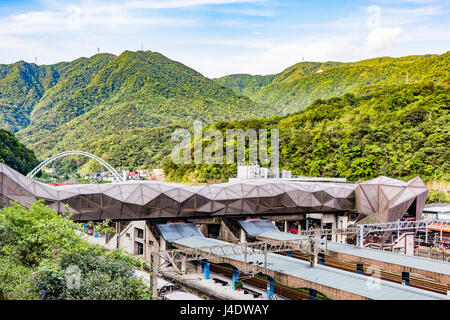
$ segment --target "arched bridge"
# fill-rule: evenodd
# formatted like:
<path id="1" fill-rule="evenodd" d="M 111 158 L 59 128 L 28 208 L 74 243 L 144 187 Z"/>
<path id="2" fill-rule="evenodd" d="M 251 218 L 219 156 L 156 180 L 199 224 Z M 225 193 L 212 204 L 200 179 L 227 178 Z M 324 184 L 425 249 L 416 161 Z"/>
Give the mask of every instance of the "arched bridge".
<path id="1" fill-rule="evenodd" d="M 82 151 L 78 151 L 74 150 L 76 151 L 66 151 L 55 155 L 49 158 L 42 162 L 31 171 L 27 176 L 29 178 L 33 178 L 36 174 L 38 172 L 47 165 L 56 160 L 59 158 L 64 157 L 70 155 L 80 155 L 93 159 L 105 167 L 118 181 L 122 181 L 124 180 L 114 168 L 101 158 L 87 152 Z"/>

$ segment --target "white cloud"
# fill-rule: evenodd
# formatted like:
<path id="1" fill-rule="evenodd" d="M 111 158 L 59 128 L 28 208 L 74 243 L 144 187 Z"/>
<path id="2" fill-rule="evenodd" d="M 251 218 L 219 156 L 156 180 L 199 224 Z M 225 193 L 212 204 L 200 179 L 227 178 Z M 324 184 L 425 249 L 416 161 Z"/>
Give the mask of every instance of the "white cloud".
<path id="1" fill-rule="evenodd" d="M 195 21 L 186 19 L 161 17 L 157 16 L 143 17 L 136 13 L 124 10 L 119 6 L 98 7 L 96 6 L 81 6 L 72 5 L 58 10 L 44 10 L 9 16 L 0 19 L 0 34 L 37 34 L 54 33 L 64 31 L 71 31 L 95 27 L 101 27 L 108 30 L 117 29 L 124 27 L 152 26 L 183 26 L 195 24 Z"/>
<path id="2" fill-rule="evenodd" d="M 443 7 L 439 6 L 423 6 L 415 8 L 383 8 L 381 13 L 381 17 L 383 25 L 397 26 L 401 25 L 412 24 L 416 24 L 420 22 L 428 20 L 436 16 L 449 14 L 449 10 Z"/>
<path id="3" fill-rule="evenodd" d="M 378 27 L 369 32 L 366 42 L 366 47 L 369 52 L 379 51 L 387 49 L 393 46 L 393 45 L 401 40 L 402 28 L 398 27 L 390 28 L 382 27 Z"/>
<path id="4" fill-rule="evenodd" d="M 250 3 L 261 2 L 261 0 L 167 0 L 163 1 L 158 0 L 154 1 L 138 1 L 130 2 L 129 4 L 125 4 L 128 8 L 141 9 L 162 9 L 181 8 L 197 6 L 208 5 L 232 4 L 239 3 Z"/>
<path id="5" fill-rule="evenodd" d="M 448 49 L 449 27 L 440 15 L 446 12 L 441 4 L 398 7 L 393 5 L 367 11 L 364 7 L 334 19 L 313 19 L 291 23 L 282 16 L 276 14 L 278 7 L 269 5 L 263 0 L 212 0 L 128 1 L 73 0 L 71 6 L 58 0 L 47 0 L 52 2 L 48 8 L 0 18 L 0 63 L 7 63 L 23 59 L 32 62 L 37 55 L 39 63 L 52 63 L 95 54 L 99 46 L 102 52 L 119 54 L 125 50 L 138 50 L 143 42 L 146 50 L 158 51 L 172 59 L 179 61 L 210 77 L 215 77 L 233 73 L 270 74 L 277 73 L 303 59 L 310 61 L 354 61 L 382 55 L 400 55 L 441 52 Z M 239 2 L 259 2 L 257 6 L 213 7 L 217 5 Z M 253 13 L 251 9 L 261 8 L 262 15 L 270 15 L 273 9 L 274 16 L 264 19 L 245 16 Z M 222 18 L 227 9 L 229 13 L 224 18 L 212 21 L 210 14 L 220 12 Z M 201 5 L 201 14 L 194 16 L 192 8 Z M 169 9 L 189 7 L 189 10 L 171 10 Z M 208 13 L 202 9 L 208 5 Z M 372 20 L 366 21 L 371 14 Z"/>

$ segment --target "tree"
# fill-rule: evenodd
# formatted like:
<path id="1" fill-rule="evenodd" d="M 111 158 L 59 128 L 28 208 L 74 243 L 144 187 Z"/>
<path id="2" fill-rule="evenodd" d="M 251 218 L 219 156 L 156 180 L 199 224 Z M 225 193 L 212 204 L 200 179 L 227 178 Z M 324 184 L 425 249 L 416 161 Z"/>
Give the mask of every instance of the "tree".
<path id="1" fill-rule="evenodd" d="M 142 266 L 142 261 L 117 251 L 107 252 L 84 241 L 77 230 L 80 226 L 67 218 L 60 215 L 45 205 L 43 201 L 35 201 L 29 209 L 17 204 L 0 210 L 0 280 L 0 296 L 7 299 L 149 299 L 146 283 L 134 276 L 134 269 Z M 68 285 L 68 272 L 74 268 L 79 270 L 79 285 L 73 286 Z M 109 230 L 105 224 L 105 231 Z"/>

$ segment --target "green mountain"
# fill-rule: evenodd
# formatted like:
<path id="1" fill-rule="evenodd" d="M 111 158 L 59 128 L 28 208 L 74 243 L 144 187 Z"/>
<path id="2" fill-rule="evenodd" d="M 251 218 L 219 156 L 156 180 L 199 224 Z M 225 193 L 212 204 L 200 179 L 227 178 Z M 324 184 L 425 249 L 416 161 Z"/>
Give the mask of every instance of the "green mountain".
<path id="1" fill-rule="evenodd" d="M 450 152 L 448 145 L 450 138 L 450 91 L 448 83 L 437 85 L 432 82 L 417 84 L 395 85 L 367 90 L 359 95 L 350 94 L 325 100 L 319 99 L 305 109 L 289 116 L 218 123 L 212 126 L 224 132 L 228 129 L 240 128 L 245 130 L 251 128 L 280 129 L 280 164 L 282 169 L 290 170 L 297 175 L 339 177 L 344 177 L 351 181 L 364 180 L 383 175 L 403 179 L 409 179 L 418 175 L 425 179 L 435 178 L 439 179 L 450 172 Z M 235 165 L 176 165 L 167 160 L 164 168 L 169 180 L 180 181 L 226 181 L 237 172 Z"/>
<path id="2" fill-rule="evenodd" d="M 129 131 L 142 130 L 167 126 L 192 126 L 193 120 L 201 120 L 205 123 L 251 118 L 257 115 L 269 116 L 272 112 L 268 106 L 253 102 L 249 98 L 240 95 L 178 62 L 169 59 L 159 53 L 140 51 L 136 52 L 126 51 L 119 56 L 108 54 L 99 54 L 89 58 L 81 58 L 71 62 L 66 62 L 48 66 L 39 66 L 23 62 L 1 66 L 0 83 L 1 110 L 0 127 L 17 131 L 17 136 L 27 145 L 36 151 L 41 158 L 60 150 L 81 148 L 87 145 L 96 145 L 100 139 L 115 139 L 111 136 L 126 137 Z"/>
<path id="3" fill-rule="evenodd" d="M 263 87 L 271 83 L 277 75 L 265 75 L 267 76 L 255 75 L 255 76 L 247 74 L 233 74 L 233 75 L 221 77 L 214 80 L 223 85 L 230 88 L 236 93 L 241 95 L 250 96 L 257 92 Z"/>
<path id="4" fill-rule="evenodd" d="M 323 63 L 317 62 L 302 62 L 294 65 L 274 76 L 265 76 L 267 80 L 273 78 L 271 82 L 257 87 L 254 83 L 260 83 L 261 76 L 248 76 L 244 79 L 240 74 L 214 79 L 220 83 L 229 87 L 239 94 L 244 93 L 254 101 L 270 105 L 273 109 L 275 114 L 286 114 L 295 112 L 304 108 L 317 99 L 324 99 L 345 94 L 362 87 L 376 85 L 383 86 L 397 84 L 413 83 L 425 81 L 432 81 L 439 83 L 450 78 L 449 70 L 450 60 L 450 52 L 440 55 L 409 56 L 398 58 L 382 57 L 351 63 L 327 62 Z"/>
<path id="5" fill-rule="evenodd" d="M 0 128 L 9 129 L 42 159 L 64 150 L 80 149 L 96 154 L 119 168 L 158 167 L 167 162 L 167 156 L 175 143 L 170 138 L 176 128 L 192 129 L 194 120 L 202 120 L 204 124 L 232 127 L 236 125 L 244 128 L 253 125 L 260 127 L 280 126 L 287 134 L 283 135 L 283 166 L 299 174 L 341 175 L 353 179 L 370 177 L 372 173 L 356 173 L 351 171 L 351 162 L 331 168 L 336 150 L 332 149 L 323 154 L 316 150 L 321 141 L 307 140 L 308 134 L 316 134 L 326 124 L 321 117 L 342 123 L 331 128 L 340 134 L 338 139 L 351 139 L 352 143 L 357 143 L 340 131 L 345 126 L 346 133 L 355 131 L 367 127 L 378 130 L 382 123 L 380 119 L 371 120 L 374 105 L 393 103 L 390 99 L 402 101 L 392 119 L 382 119 L 387 123 L 400 121 L 392 127 L 393 135 L 402 134 L 406 124 L 401 122 L 399 113 L 420 104 L 433 109 L 439 102 L 438 96 L 449 98 L 445 86 L 449 78 L 449 54 L 416 56 L 397 58 L 383 57 L 351 63 L 329 62 L 300 62 L 275 75 L 255 76 L 244 74 L 231 75 L 213 80 L 178 62 L 169 59 L 158 53 L 147 51 L 125 51 L 120 55 L 102 54 L 47 66 L 39 66 L 22 62 L 0 66 Z M 188 176 L 201 181 L 227 178 L 235 168 L 229 166 L 197 168 L 172 168 L 168 164 L 169 176 L 176 180 L 186 180 Z M 400 172 L 394 171 L 392 155 L 386 155 L 385 171 L 387 175 L 402 177 L 407 175 L 407 170 Z M 415 169 L 409 172 L 421 172 L 425 175 L 439 172 L 439 160 L 433 159 L 426 171 Z M 413 90 L 419 90 L 420 101 L 410 100 Z M 446 101 L 436 113 L 440 119 L 446 111 Z M 305 112 L 282 118 L 282 115 L 303 109 L 309 106 Z M 400 143 L 389 145 L 396 152 L 403 155 Z M 357 105 L 336 107 L 333 103 L 345 104 L 344 98 Z M 429 142 L 429 148 L 439 147 L 440 139 Z M 97 163 L 90 161 L 84 167 L 97 170 Z M 401 146 L 409 150 L 415 147 L 415 141 L 409 141 L 413 146 Z M 373 169 L 373 175 L 385 172 L 380 169 Z M 440 130 L 446 130 L 448 123 L 442 122 Z M 303 154 L 304 149 L 311 151 L 310 158 Z M 84 164 L 88 159 L 77 159 L 77 164 Z M 297 124 L 299 116 L 308 120 Z M 357 158 L 364 158 L 364 146 L 362 150 Z M 429 129 L 420 127 L 426 137 Z M 341 113 L 339 122 L 334 112 Z M 333 147 L 338 148 L 340 144 L 333 142 Z M 269 120 L 252 119 L 274 117 Z M 300 140 L 291 140 L 291 134 Z M 436 119 L 431 118 L 434 129 Z M 293 149 L 287 148 L 286 140 Z M 400 96 L 394 90 L 401 90 Z"/>
<path id="6" fill-rule="evenodd" d="M 38 67 L 34 64 L 31 64 L 22 61 L 9 65 L 0 65 L 0 127 L 15 132 L 28 126 L 30 121 L 30 115 L 34 107 L 44 94 L 45 90 L 54 85 L 58 78 L 58 74 L 53 67 L 47 66 Z"/>
<path id="7" fill-rule="evenodd" d="M 29 173 L 38 163 L 34 152 L 28 149 L 15 137 L 13 133 L 3 129 L 0 129 L 0 162 L 4 163 L 10 167 L 18 171 L 23 174 Z"/>

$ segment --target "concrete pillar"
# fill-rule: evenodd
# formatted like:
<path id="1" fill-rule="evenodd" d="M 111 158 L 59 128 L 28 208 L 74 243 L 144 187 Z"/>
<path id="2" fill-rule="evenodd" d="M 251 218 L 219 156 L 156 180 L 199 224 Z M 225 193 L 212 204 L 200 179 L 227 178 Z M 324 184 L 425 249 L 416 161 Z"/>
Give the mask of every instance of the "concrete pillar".
<path id="1" fill-rule="evenodd" d="M 242 227 L 240 230 L 240 242 L 242 243 L 246 243 L 246 234 L 244 229 Z"/>
<path id="2" fill-rule="evenodd" d="M 337 218 L 336 215 L 333 223 L 332 221 L 332 225 L 331 227 L 332 229 L 336 229 L 337 227 Z M 332 234 L 332 241 L 336 242 L 338 241 L 337 236 L 337 234 Z"/>
<path id="3" fill-rule="evenodd" d="M 324 253 L 318 253 L 318 264 L 323 265 L 325 265 L 325 257 Z"/>
<path id="4" fill-rule="evenodd" d="M 184 257 L 181 262 L 181 272 L 182 274 L 186 274 L 186 260 Z"/>
<path id="5" fill-rule="evenodd" d="M 309 288 L 309 300 L 316 300 L 317 292 L 315 289 Z"/>
<path id="6" fill-rule="evenodd" d="M 356 268 L 357 273 L 362 274 L 364 273 L 363 264 L 364 263 L 357 263 Z"/>
<path id="7" fill-rule="evenodd" d="M 210 277 L 210 265 L 209 261 L 205 261 L 204 264 L 204 277 L 207 281 Z"/>
<path id="8" fill-rule="evenodd" d="M 160 251 L 165 251 L 167 247 L 167 243 L 165 239 L 161 236 L 160 239 Z"/>
<path id="9" fill-rule="evenodd" d="M 410 282 L 409 272 L 406 272 L 402 271 L 402 284 L 406 286 L 409 286 Z"/>
<path id="10" fill-rule="evenodd" d="M 274 293 L 274 279 L 272 277 L 268 276 L 269 282 L 267 285 L 267 300 L 270 300 L 271 297 Z"/>
<path id="11" fill-rule="evenodd" d="M 288 221 L 284 221 L 284 232 L 289 232 L 289 225 Z"/>
<path id="12" fill-rule="evenodd" d="M 233 267 L 232 278 L 232 289 L 235 290 L 236 290 L 236 285 L 235 287 L 236 282 L 240 281 L 239 280 L 239 270 L 237 268 Z"/>
<path id="13" fill-rule="evenodd" d="M 338 219 L 338 223 L 337 228 L 340 229 L 344 229 L 348 227 L 348 217 L 346 216 L 339 216 Z M 345 235 L 338 235 L 337 237 L 337 241 L 341 243 L 346 243 L 347 239 L 347 236 Z"/>

